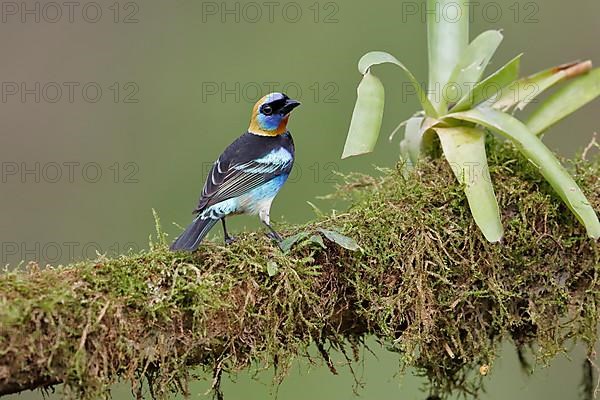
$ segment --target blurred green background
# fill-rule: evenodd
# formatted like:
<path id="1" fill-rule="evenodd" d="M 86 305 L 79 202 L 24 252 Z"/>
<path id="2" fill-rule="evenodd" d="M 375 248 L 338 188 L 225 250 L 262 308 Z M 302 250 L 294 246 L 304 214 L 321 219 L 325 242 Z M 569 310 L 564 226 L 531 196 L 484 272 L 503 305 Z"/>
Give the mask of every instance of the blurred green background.
<path id="1" fill-rule="evenodd" d="M 329 193 L 339 179 L 332 171 L 376 173 L 374 166 L 391 166 L 397 159 L 398 143 L 389 144 L 384 136 L 417 109 L 417 99 L 403 95 L 403 77 L 394 67 L 380 67 L 377 72 L 386 86 L 386 109 L 381 139 L 374 155 L 339 161 L 360 76 L 356 68 L 357 59 L 368 50 L 386 50 L 397 56 L 424 82 L 427 76 L 425 23 L 421 1 L 373 0 L 369 2 L 332 1 L 234 2 L 185 0 L 116 2 L 112 0 L 92 2 L 2 2 L 0 29 L 2 88 L 0 110 L 0 205 L 4 211 L 0 236 L 2 264 L 16 265 L 25 258 L 53 264 L 94 257 L 96 252 L 114 254 L 146 247 L 153 230 L 152 208 L 157 210 L 167 231 L 173 238 L 190 219 L 209 166 L 225 147 L 246 129 L 254 100 L 271 91 L 284 91 L 303 102 L 289 124 L 297 145 L 296 171 L 275 202 L 272 214 L 274 221 L 303 222 L 313 215 L 309 200 L 325 211 L 337 205 L 315 197 Z M 568 3 L 559 0 L 527 1 L 473 2 L 472 37 L 485 29 L 504 29 L 505 39 L 490 68 L 496 68 L 522 51 L 524 74 L 572 60 L 590 58 L 600 64 L 600 1 L 578 0 Z M 577 399 L 582 355 L 577 353 L 525 379 L 509 345 L 489 375 L 485 399 Z M 377 358 L 366 352 L 364 365 L 355 366 L 366 387 L 357 391 L 360 399 L 425 399 L 419 389 L 424 382 L 409 371 L 403 379 L 396 376 L 399 358 L 371 342 Z M 353 399 L 353 380 L 347 369 L 339 376 L 331 376 L 326 368 L 300 360 L 290 378 L 278 390 L 278 399 Z M 544 141 L 560 154 L 570 156 L 585 146 L 597 129 L 598 101 L 549 131 Z M 268 374 L 259 375 L 258 382 L 241 373 L 235 380 L 225 382 L 226 399 L 275 399 Z M 232 221 L 232 230 L 260 229 L 254 218 L 240 217 Z M 192 385 L 193 398 L 206 398 L 207 381 Z M 132 398 L 126 386 L 117 387 L 114 398 Z M 27 393 L 10 399 L 39 399 L 42 395 Z"/>

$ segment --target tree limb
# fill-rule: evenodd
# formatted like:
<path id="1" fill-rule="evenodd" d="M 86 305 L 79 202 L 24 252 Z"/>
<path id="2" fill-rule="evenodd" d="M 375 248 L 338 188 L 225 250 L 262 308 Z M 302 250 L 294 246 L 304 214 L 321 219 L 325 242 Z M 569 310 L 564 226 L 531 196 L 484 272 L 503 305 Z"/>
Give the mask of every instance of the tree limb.
<path id="1" fill-rule="evenodd" d="M 193 254 L 171 254 L 162 235 L 147 253 L 41 269 L 32 263 L 27 269 L 0 274 L 0 395 L 62 383 L 66 397 L 93 398 L 104 396 L 118 379 L 129 380 L 140 395 L 144 377 L 154 397 L 165 398 L 174 392 L 185 393 L 194 368 L 212 371 L 217 394 L 222 373 L 241 370 L 252 365 L 275 368 L 276 380 L 282 379 L 294 357 L 307 355 L 313 343 L 333 372 L 337 365 L 328 354 L 339 351 L 352 360 L 346 348 L 358 349 L 367 335 L 374 335 L 400 356 L 404 365 L 417 368 L 429 377 L 434 395 L 456 392 L 476 393 L 493 362 L 499 342 L 510 337 L 518 347 L 535 344 L 538 356 L 551 357 L 564 349 L 566 339 L 584 342 L 592 352 L 598 319 L 600 258 L 597 243 L 587 238 L 583 229 L 539 176 L 535 168 L 522 159 L 515 159 L 510 146 L 495 144 L 489 153 L 492 174 L 506 230 L 502 244 L 488 244 L 472 221 L 461 188 L 456 185 L 451 170 L 441 161 L 430 162 L 405 179 L 397 170 L 378 178 L 354 176 L 338 195 L 354 201 L 347 212 L 288 229 L 287 234 L 309 232 L 287 255 L 259 234 L 250 233 L 228 248 L 209 242 Z M 600 204 L 600 162 L 579 162 L 574 165 L 576 179 L 596 209 Z M 318 228 L 335 229 L 355 239 L 363 250 L 351 252 L 325 239 L 326 249 L 309 235 L 318 234 Z"/>

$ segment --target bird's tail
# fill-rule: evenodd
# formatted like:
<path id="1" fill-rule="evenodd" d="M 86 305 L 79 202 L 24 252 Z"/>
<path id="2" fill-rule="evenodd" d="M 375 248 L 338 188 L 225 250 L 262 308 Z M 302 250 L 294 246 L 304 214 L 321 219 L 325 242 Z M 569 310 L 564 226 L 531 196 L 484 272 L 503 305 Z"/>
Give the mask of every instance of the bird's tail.
<path id="1" fill-rule="evenodd" d="M 193 251 L 197 249 L 200 243 L 208 233 L 213 226 L 218 222 L 218 219 L 213 219 L 209 218 L 203 219 L 198 216 L 194 220 L 178 238 L 174 241 L 170 247 L 172 251 L 182 250 L 189 251 Z"/>

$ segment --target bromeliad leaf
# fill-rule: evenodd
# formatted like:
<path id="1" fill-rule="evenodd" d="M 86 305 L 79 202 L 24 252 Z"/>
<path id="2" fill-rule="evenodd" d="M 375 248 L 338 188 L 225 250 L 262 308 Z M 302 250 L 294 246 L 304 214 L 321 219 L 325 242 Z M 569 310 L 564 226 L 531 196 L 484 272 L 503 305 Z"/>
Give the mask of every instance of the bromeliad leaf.
<path id="1" fill-rule="evenodd" d="M 548 69 L 517 81 L 505 88 L 502 92 L 502 94 L 489 103 L 484 103 L 484 106 L 491 106 L 496 109 L 507 111 L 514 107 L 519 110 L 523 110 L 527 105 L 533 103 L 538 96 L 554 85 L 566 79 L 580 75 L 590 70 L 592 66 L 591 62 L 587 61 L 582 63 L 577 62 L 566 64 Z"/>
<path id="2" fill-rule="evenodd" d="M 420 84 L 412 73 L 397 59 L 389 53 L 380 51 L 374 51 L 366 54 L 359 60 L 358 67 L 359 71 L 364 74 L 374 65 L 389 63 L 399 66 L 407 75 L 417 94 L 422 107 L 426 114 L 437 118 L 438 114 Z"/>
<path id="3" fill-rule="evenodd" d="M 534 164 L 578 219 L 586 228 L 588 236 L 596 239 L 600 237 L 600 223 L 596 214 L 586 197 L 573 179 L 548 148 L 543 144 L 539 138 L 530 132 L 526 125 L 517 119 L 503 112 L 489 108 L 478 108 L 463 112 L 450 114 L 446 118 L 462 120 L 479 124 L 506 137 L 514 143 L 522 154 Z"/>
<path id="4" fill-rule="evenodd" d="M 550 96 L 539 106 L 534 110 L 527 120 L 526 124 L 532 133 L 538 135 L 542 133 L 555 124 L 585 105 L 592 101 L 600 95 L 600 67 L 587 74 L 577 78 L 572 81 L 567 83 L 557 91 Z"/>
<path id="5" fill-rule="evenodd" d="M 408 120 L 405 127 L 405 135 L 400 144 L 400 150 L 402 158 L 406 163 L 405 165 L 410 169 L 416 165 L 421 155 L 422 137 L 421 126 L 424 119 L 423 117 L 413 117 Z"/>
<path id="6" fill-rule="evenodd" d="M 520 54 L 497 71 L 477 84 L 452 108 L 451 112 L 457 112 L 466 110 L 489 99 L 501 95 L 503 90 L 518 79 L 520 68 L 520 61 L 523 54 Z"/>
<path id="7" fill-rule="evenodd" d="M 500 31 L 485 31 L 469 44 L 469 0 L 426 0 L 429 62 L 429 97 L 412 73 L 397 59 L 389 53 L 378 51 L 366 53 L 358 63 L 359 71 L 365 76 L 361 85 L 374 81 L 370 71 L 373 65 L 388 63 L 398 66 L 406 73 L 417 94 L 423 110 L 398 126 L 389 139 L 404 126 L 406 134 L 400 144 L 400 153 L 405 162 L 405 172 L 412 168 L 425 153 L 435 155 L 437 149 L 434 132 L 439 136 L 442 149 L 448 161 L 455 166 L 454 173 L 463 186 L 474 218 L 487 239 L 493 242 L 501 239 L 503 233 L 497 201 L 490 180 L 484 143 L 485 130 L 475 124 L 496 131 L 513 141 L 521 152 L 532 162 L 586 228 L 588 235 L 595 238 L 600 237 L 600 223 L 593 209 L 575 182 L 555 157 L 533 133 L 540 133 L 600 95 L 600 72 L 596 71 L 574 82 L 552 96 L 529 117 L 527 126 L 503 111 L 522 110 L 542 93 L 559 82 L 590 72 L 591 62 L 576 62 L 555 67 L 519 80 L 520 54 L 484 80 L 480 81 L 485 70 L 503 38 Z M 380 87 L 381 102 L 362 102 L 360 89 L 343 157 L 371 151 L 376 141 L 381 126 L 383 107 L 383 88 L 378 79 L 372 86 Z M 322 232 L 331 240 L 336 241 L 331 231 Z M 465 95 L 463 88 L 469 89 Z"/>
<path id="8" fill-rule="evenodd" d="M 459 182 L 464 186 L 464 190 L 474 219 L 488 241 L 497 243 L 502 237 L 503 231 L 498 204 L 491 181 L 485 149 L 485 132 L 479 129 L 461 126 L 456 127 L 442 128 L 438 127 L 433 128 L 439 136 L 444 154 Z"/>
<path id="9" fill-rule="evenodd" d="M 442 122 L 434 118 L 412 117 L 407 123 L 405 129 L 405 134 L 404 138 L 400 143 L 400 153 L 402 158 L 405 162 L 404 166 L 407 170 L 411 170 L 417 164 L 424 154 L 430 153 L 434 146 L 434 134 L 431 128 Z"/>
<path id="10" fill-rule="evenodd" d="M 499 31 L 491 30 L 482 33 L 468 45 L 454 69 L 447 85 L 441 87 L 443 95 L 445 101 L 444 106 L 450 102 L 456 102 L 460 100 L 465 89 L 474 85 L 479 82 L 489 62 L 503 39 L 502 35 Z"/>
<path id="11" fill-rule="evenodd" d="M 346 249 L 353 251 L 359 250 L 360 247 L 355 240 L 332 230 L 318 229 L 327 239 L 337 244 Z"/>
<path id="12" fill-rule="evenodd" d="M 372 151 L 377 141 L 381 126 L 384 108 L 384 88 L 380 80 L 369 71 L 367 70 L 357 90 L 357 99 L 353 113 L 348 134 L 342 156 L 343 159 L 352 156 L 367 153 Z"/>
<path id="13" fill-rule="evenodd" d="M 431 102 L 437 104 L 438 114 L 444 114 L 446 110 L 441 97 L 435 87 L 444 88 L 450 80 L 453 68 L 457 65 L 469 41 L 469 14 L 470 8 L 469 0 L 427 0 L 427 27 L 429 70 L 429 90 L 431 94 Z M 428 113 L 429 116 L 435 117 L 435 115 Z"/>

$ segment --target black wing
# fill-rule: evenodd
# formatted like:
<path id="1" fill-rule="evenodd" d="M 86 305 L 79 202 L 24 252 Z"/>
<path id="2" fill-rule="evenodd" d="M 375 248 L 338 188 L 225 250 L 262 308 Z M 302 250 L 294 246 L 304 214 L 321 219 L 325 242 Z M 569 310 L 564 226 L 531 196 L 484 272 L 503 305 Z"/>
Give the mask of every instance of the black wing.
<path id="1" fill-rule="evenodd" d="M 213 165 L 208 175 L 197 207 L 193 213 L 198 213 L 210 206 L 225 200 L 242 195 L 282 174 L 289 174 L 292 168 L 294 152 L 293 143 L 290 136 L 279 139 L 275 138 L 257 137 L 251 134 L 246 134 L 231 145 L 217 160 Z"/>

